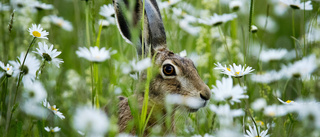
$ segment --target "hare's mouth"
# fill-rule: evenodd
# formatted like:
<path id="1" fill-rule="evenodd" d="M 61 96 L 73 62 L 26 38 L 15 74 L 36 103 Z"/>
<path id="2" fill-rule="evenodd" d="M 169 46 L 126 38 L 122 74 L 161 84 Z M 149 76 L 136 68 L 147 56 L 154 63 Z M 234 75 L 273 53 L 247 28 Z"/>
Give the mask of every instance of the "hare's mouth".
<path id="1" fill-rule="evenodd" d="M 200 109 L 196 109 L 188 108 L 188 112 L 194 113 L 192 112 L 196 112 Z"/>

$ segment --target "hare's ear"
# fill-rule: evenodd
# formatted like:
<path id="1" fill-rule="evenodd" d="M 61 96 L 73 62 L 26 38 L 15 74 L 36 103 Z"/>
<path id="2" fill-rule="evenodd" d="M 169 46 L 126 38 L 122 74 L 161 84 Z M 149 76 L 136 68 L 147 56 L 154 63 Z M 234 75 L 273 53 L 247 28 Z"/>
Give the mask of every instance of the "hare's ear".
<path id="1" fill-rule="evenodd" d="M 138 7 L 142 4 L 139 4 L 139 0 L 135 1 L 135 3 L 130 2 L 132 1 L 124 0 L 113 0 L 113 3 L 115 11 L 115 15 L 117 26 L 121 35 L 125 39 L 127 43 L 132 44 L 132 45 L 137 43 L 136 42 L 132 42 L 134 38 L 132 38 L 132 29 L 136 28 L 139 20 L 140 20 L 141 16 L 141 12 L 139 11 L 140 7 Z M 130 4 L 134 4 L 134 12 L 130 11 Z M 133 15 L 128 15 L 131 13 L 133 13 Z M 130 18 L 128 20 L 128 17 L 132 17 Z M 139 38 L 138 36 L 137 39 Z"/>
<path id="2" fill-rule="evenodd" d="M 147 44 L 151 44 L 151 48 L 154 50 L 160 49 L 162 48 L 166 48 L 166 35 L 162 19 L 158 6 L 156 0 L 145 0 L 145 11 L 147 18 L 148 31 L 149 39 L 150 43 L 149 41 Z"/>

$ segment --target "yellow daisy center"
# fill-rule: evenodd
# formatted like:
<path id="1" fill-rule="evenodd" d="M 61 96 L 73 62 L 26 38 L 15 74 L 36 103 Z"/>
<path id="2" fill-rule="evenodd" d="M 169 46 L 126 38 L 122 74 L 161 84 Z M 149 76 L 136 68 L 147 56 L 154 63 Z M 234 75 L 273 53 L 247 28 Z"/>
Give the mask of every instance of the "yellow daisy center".
<path id="1" fill-rule="evenodd" d="M 54 132 L 54 130 L 52 129 L 49 131 Z"/>
<path id="2" fill-rule="evenodd" d="M 290 103 L 295 101 L 287 100 L 286 103 Z"/>
<path id="3" fill-rule="evenodd" d="M 231 71 L 231 69 L 229 68 L 226 69 L 229 71 Z"/>
<path id="4" fill-rule="evenodd" d="M 64 22 L 61 20 L 59 20 L 57 24 L 59 24 L 57 25 L 61 27 L 62 26 Z"/>
<path id="5" fill-rule="evenodd" d="M 239 75 L 239 72 L 236 72 L 237 75 Z"/>
<path id="6" fill-rule="evenodd" d="M 267 114 L 270 116 L 275 116 L 275 112 L 271 112 Z"/>
<path id="7" fill-rule="evenodd" d="M 168 3 L 169 4 L 172 2 L 169 0 Z"/>
<path id="8" fill-rule="evenodd" d="M 32 32 L 33 36 L 37 37 L 41 37 L 41 33 L 37 31 L 34 31 Z"/>
<path id="9" fill-rule="evenodd" d="M 51 110 L 56 111 L 57 111 L 57 109 L 53 107 L 51 107 Z"/>
<path id="10" fill-rule="evenodd" d="M 7 68 L 7 71 L 11 70 L 9 69 L 11 68 Z"/>
<path id="11" fill-rule="evenodd" d="M 264 124 L 264 122 L 262 121 L 257 121 L 257 123 L 259 123 L 262 127 Z"/>

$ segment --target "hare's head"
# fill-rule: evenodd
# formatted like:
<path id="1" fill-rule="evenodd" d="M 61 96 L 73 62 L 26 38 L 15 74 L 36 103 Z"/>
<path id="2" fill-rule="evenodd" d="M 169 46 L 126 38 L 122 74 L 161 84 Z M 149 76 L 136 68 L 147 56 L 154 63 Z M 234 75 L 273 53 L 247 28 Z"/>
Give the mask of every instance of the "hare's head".
<path id="1" fill-rule="evenodd" d="M 130 2 L 126 0 L 114 0 L 114 4 L 116 16 L 117 24 L 121 34 L 125 40 L 129 43 L 137 43 L 138 54 L 141 55 L 143 51 L 146 56 L 150 50 L 153 57 L 154 55 L 155 57 L 154 65 L 159 67 L 159 72 L 150 83 L 150 98 L 157 100 L 161 103 L 165 103 L 164 102 L 166 95 L 171 94 L 181 95 L 181 97 L 195 99 L 200 100 L 193 103 L 199 103 L 192 106 L 185 105 L 189 111 L 195 111 L 202 107 L 206 105 L 211 96 L 211 92 L 207 85 L 202 81 L 193 63 L 190 59 L 182 57 L 174 53 L 167 49 L 166 39 L 166 35 L 161 16 L 157 5 L 156 0 L 145 0 L 145 15 L 143 20 L 144 24 L 144 31 L 140 34 L 144 36 L 142 40 L 142 36 L 137 42 L 132 42 L 133 40 L 130 30 L 137 26 L 141 25 L 137 22 L 142 18 L 142 0 L 135 0 L 134 12 L 130 12 L 132 15 L 131 23 L 125 18 L 128 17 L 124 12 L 124 10 L 130 8 Z M 143 45 L 140 43 L 144 43 Z"/>

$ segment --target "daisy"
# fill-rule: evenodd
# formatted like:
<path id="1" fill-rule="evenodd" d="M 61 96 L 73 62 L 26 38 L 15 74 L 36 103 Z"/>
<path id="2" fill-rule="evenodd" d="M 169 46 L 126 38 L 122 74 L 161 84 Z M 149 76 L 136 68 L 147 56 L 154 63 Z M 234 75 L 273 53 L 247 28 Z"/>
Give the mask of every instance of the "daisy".
<path id="1" fill-rule="evenodd" d="M 217 26 L 232 20 L 238 16 L 235 14 L 227 14 L 219 15 L 215 13 L 214 15 L 209 18 L 205 19 L 198 19 L 198 22 L 201 24 L 203 24 L 211 26 Z"/>
<path id="2" fill-rule="evenodd" d="M 54 133 L 52 132 L 58 132 L 62 129 L 58 127 L 50 127 L 46 126 L 44 129 L 48 132 Z"/>
<path id="3" fill-rule="evenodd" d="M 309 76 L 312 72 L 316 70 L 318 66 L 318 62 L 316 57 L 315 55 L 311 55 L 309 56 L 304 58 L 298 61 L 294 62 L 294 64 L 290 64 L 286 66 L 283 65 L 279 73 L 283 75 L 288 78 L 294 77 L 298 77 L 305 78 Z"/>
<path id="4" fill-rule="evenodd" d="M 187 54 L 186 50 L 184 50 L 180 52 L 179 55 L 179 56 L 184 57 L 188 56 L 187 55 Z"/>
<path id="5" fill-rule="evenodd" d="M 5 73 L 7 77 L 11 77 L 13 73 L 13 69 L 12 66 L 11 66 L 8 64 L 5 66 L 3 62 L 0 61 L 0 68 L 3 70 L 0 70 L 0 79 Z"/>
<path id="6" fill-rule="evenodd" d="M 233 11 L 237 11 L 241 8 L 242 4 L 243 3 L 239 0 L 233 0 L 235 1 L 231 1 L 229 4 L 229 8 Z"/>
<path id="7" fill-rule="evenodd" d="M 10 6 L 6 5 L 8 4 L 2 4 L 0 1 L 0 11 L 9 11 L 10 10 Z"/>
<path id="8" fill-rule="evenodd" d="M 107 51 L 104 47 L 99 50 L 99 48 L 97 47 L 91 47 L 88 49 L 84 47 L 78 47 L 80 48 L 76 51 L 76 55 L 77 53 L 78 57 L 81 57 L 87 59 L 88 61 L 95 62 L 102 62 L 108 59 L 110 59 L 110 56 L 116 53 L 118 52 L 114 50 L 112 52 L 110 47 L 109 51 L 108 49 Z"/>
<path id="9" fill-rule="evenodd" d="M 293 9 L 306 10 L 312 10 L 313 8 L 311 4 L 311 1 L 303 2 L 302 2 L 299 0 L 280 0 L 280 1 L 289 6 Z"/>
<path id="10" fill-rule="evenodd" d="M 233 125 L 233 119 L 234 117 L 238 117 L 244 115 L 244 113 L 242 109 L 231 110 L 229 105 L 227 104 L 218 106 L 212 105 L 209 106 L 209 107 L 212 112 L 215 112 L 218 117 L 220 124 L 225 126 L 226 127 Z"/>
<path id="11" fill-rule="evenodd" d="M 150 58 L 147 58 L 143 59 L 139 61 L 136 61 L 134 58 L 132 61 L 131 60 L 129 64 L 123 64 L 122 67 L 122 71 L 125 75 L 126 74 L 134 72 L 138 72 L 142 71 L 146 69 L 152 65 L 151 59 Z"/>
<path id="12" fill-rule="evenodd" d="M 267 50 L 263 50 L 260 54 L 260 60 L 263 62 L 267 62 L 271 61 L 280 60 L 285 57 L 285 55 L 289 52 L 285 49 L 271 49 Z"/>
<path id="13" fill-rule="evenodd" d="M 43 103 L 42 101 L 43 106 L 47 108 L 51 111 L 61 119 L 65 119 L 65 116 L 60 112 L 58 108 L 56 108 L 56 105 L 51 106 L 49 102 L 48 103 L 46 99 L 44 99 Z"/>
<path id="14" fill-rule="evenodd" d="M 258 83 L 269 83 L 274 82 L 279 80 L 283 77 L 282 73 L 278 73 L 277 71 L 273 70 L 271 70 L 271 71 L 263 73 L 264 74 L 254 74 L 251 76 L 251 80 Z"/>
<path id="15" fill-rule="evenodd" d="M 213 69 L 218 69 L 223 71 L 221 73 L 225 74 L 229 76 L 233 76 L 234 77 L 239 78 L 247 74 L 251 74 L 249 73 L 255 70 L 251 68 L 253 67 L 247 66 L 249 67 L 245 68 L 246 65 L 243 66 L 243 67 L 240 65 L 237 66 L 234 62 L 232 67 L 230 64 L 229 67 L 231 68 L 226 67 L 226 65 L 223 67 L 218 61 L 218 63 L 214 65 L 218 66 Z"/>
<path id="16" fill-rule="evenodd" d="M 253 25 L 251 25 L 251 31 L 252 33 L 256 33 L 258 30 L 257 26 Z"/>
<path id="17" fill-rule="evenodd" d="M 248 96 L 243 94 L 246 93 L 245 89 L 238 85 L 234 86 L 233 85 L 233 81 L 231 77 L 227 78 L 224 78 L 223 76 L 222 81 L 217 80 L 216 82 L 216 86 L 211 86 L 214 88 L 210 90 L 215 94 L 213 96 L 214 100 L 221 101 L 230 101 L 231 105 L 232 104 L 235 102 L 240 102 L 240 99 L 248 98 Z"/>
<path id="18" fill-rule="evenodd" d="M 273 105 L 269 106 L 266 106 L 264 109 L 264 114 L 267 116 L 272 116 L 270 117 L 278 116 L 282 116 L 287 114 L 288 112 L 287 108 L 283 106 Z"/>
<path id="19" fill-rule="evenodd" d="M 22 111 L 26 113 L 28 115 L 34 116 L 40 118 L 44 119 L 48 117 L 48 111 L 39 104 L 39 102 L 35 102 L 30 100 L 26 100 L 21 103 L 22 105 L 20 106 Z"/>
<path id="20" fill-rule="evenodd" d="M 53 5 L 39 2 L 40 1 L 36 1 L 32 3 L 34 4 L 32 6 L 37 9 L 40 10 L 49 10 L 53 9 Z"/>
<path id="21" fill-rule="evenodd" d="M 50 18 L 52 23 L 62 28 L 67 31 L 72 31 L 73 29 L 73 27 L 70 21 L 65 20 L 61 17 L 59 17 L 55 15 L 51 15 L 49 16 Z"/>
<path id="22" fill-rule="evenodd" d="M 32 26 L 33 27 L 29 28 L 29 31 L 30 35 L 31 35 L 36 38 L 41 38 L 48 39 L 47 36 L 48 34 L 49 36 L 49 32 L 47 32 L 44 30 L 43 29 L 39 23 L 38 27 L 36 24 L 32 24 Z"/>
<path id="23" fill-rule="evenodd" d="M 249 124 L 249 130 L 246 130 L 246 132 L 247 134 L 243 136 L 248 137 L 259 137 L 257 136 L 262 137 L 268 137 L 271 135 L 267 135 L 268 129 L 265 130 L 260 132 L 260 127 L 258 127 L 258 132 L 255 125 L 254 127 L 253 125 L 253 129 Z M 259 134 L 260 135 L 257 135 L 257 131 Z"/>
<path id="24" fill-rule="evenodd" d="M 294 104 L 295 102 L 291 100 L 284 101 L 279 98 L 277 98 L 281 103 L 286 104 Z"/>
<path id="25" fill-rule="evenodd" d="M 18 77 L 21 72 L 23 76 L 22 80 L 23 84 L 27 85 L 33 83 L 34 79 L 35 81 L 36 72 L 39 68 L 40 64 L 39 60 L 38 60 L 33 56 L 30 54 L 28 54 L 25 60 L 25 62 L 23 66 L 21 66 L 25 56 L 25 53 L 22 52 L 18 58 L 18 61 L 9 61 L 9 62 L 13 67 L 13 77 Z"/>
<path id="26" fill-rule="evenodd" d="M 77 130 L 82 131 L 88 136 L 103 137 L 104 135 L 107 131 L 109 126 L 109 122 L 108 118 L 105 113 L 98 109 L 95 109 L 87 107 L 82 107 L 84 108 L 78 108 L 74 116 L 73 123 L 73 127 Z"/>
<path id="27" fill-rule="evenodd" d="M 204 106 L 205 104 L 206 106 L 206 102 L 203 100 L 199 98 L 193 97 L 189 97 L 177 94 L 168 94 L 165 99 L 165 102 L 169 104 L 175 105 L 175 104 L 177 105 L 181 105 L 186 106 L 192 109 L 198 109 Z"/>
<path id="28" fill-rule="evenodd" d="M 99 13 L 100 15 L 106 17 L 104 18 L 108 18 L 115 14 L 115 12 L 114 8 L 112 4 L 107 4 L 109 5 L 104 5 L 100 7 L 100 12 Z"/>
<path id="29" fill-rule="evenodd" d="M 179 25 L 181 29 L 182 29 L 188 33 L 194 36 L 198 35 L 201 30 L 201 27 L 192 25 L 192 23 L 193 23 L 197 20 L 194 16 L 188 15 L 184 15 L 184 18 L 183 19 L 179 21 Z"/>
<path id="30" fill-rule="evenodd" d="M 258 98 L 260 99 L 256 99 L 251 105 L 251 108 L 256 111 L 258 111 L 262 109 L 267 106 L 267 103 L 265 99 L 263 98 Z"/>
<path id="31" fill-rule="evenodd" d="M 50 63 L 52 63 L 58 67 L 59 68 L 61 63 L 63 63 L 62 59 L 56 58 L 57 56 L 61 54 L 61 51 L 57 51 L 56 49 L 53 49 L 53 45 L 51 45 L 49 49 L 48 45 L 44 42 L 42 43 L 40 42 L 38 43 L 39 47 L 40 48 L 35 48 L 37 49 L 36 53 L 34 50 L 33 52 L 40 55 L 43 59 L 44 60 Z"/>
<path id="32" fill-rule="evenodd" d="M 40 102 L 47 97 L 47 93 L 45 89 L 39 81 L 35 81 L 34 83 L 25 85 L 24 87 L 24 91 L 23 94 L 24 98 L 28 100 L 28 101 L 37 102 L 37 103 Z"/>

